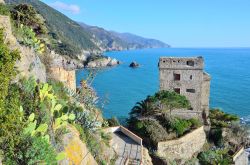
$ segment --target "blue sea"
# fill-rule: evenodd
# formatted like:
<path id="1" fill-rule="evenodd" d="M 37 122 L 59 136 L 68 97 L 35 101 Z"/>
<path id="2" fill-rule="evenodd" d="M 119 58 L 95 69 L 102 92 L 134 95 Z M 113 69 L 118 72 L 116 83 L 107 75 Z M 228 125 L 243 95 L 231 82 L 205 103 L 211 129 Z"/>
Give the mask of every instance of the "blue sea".
<path id="1" fill-rule="evenodd" d="M 220 48 L 216 49 L 188 48 L 166 48 L 162 49 L 150 49 L 109 52 L 104 54 L 123 62 L 118 66 L 99 70 L 92 84 L 100 98 L 100 105 L 104 103 L 103 113 L 106 118 L 109 118 L 115 116 L 120 119 L 126 118 L 132 107 L 139 101 L 145 99 L 148 95 L 152 95 L 159 90 L 159 82 L 158 61 L 161 56 L 187 57 L 192 56 L 203 56 L 205 60 L 205 71 L 211 75 L 212 78 L 211 83 L 210 108 L 218 107 L 226 112 L 236 114 L 245 119 L 246 120 L 250 119 L 250 48 Z M 81 79 L 85 78 L 89 70 L 77 70 L 77 85 L 79 85 Z M 132 61 L 138 62 L 141 66 L 135 69 L 128 67 Z"/>

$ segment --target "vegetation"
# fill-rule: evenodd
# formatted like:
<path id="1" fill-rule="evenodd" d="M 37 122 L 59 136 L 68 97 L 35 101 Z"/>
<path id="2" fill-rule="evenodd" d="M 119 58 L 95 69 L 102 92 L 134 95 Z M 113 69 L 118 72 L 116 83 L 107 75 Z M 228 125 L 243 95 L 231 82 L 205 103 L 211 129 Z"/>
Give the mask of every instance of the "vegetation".
<path id="1" fill-rule="evenodd" d="M 144 117 L 153 115 L 159 113 L 163 113 L 170 112 L 170 115 L 173 109 L 181 109 L 179 108 L 187 109 L 191 107 L 190 103 L 189 102 L 186 98 L 186 97 L 176 93 L 176 92 L 165 91 L 161 91 L 152 96 L 149 96 L 144 100 L 140 102 L 137 102 L 130 113 L 131 117 Z"/>
<path id="2" fill-rule="evenodd" d="M 0 4 L 0 15 L 10 15 L 10 13 L 9 9 L 6 5 L 2 4 Z"/>
<path id="3" fill-rule="evenodd" d="M 201 122 L 197 119 L 191 119 L 187 120 L 178 118 L 171 115 L 171 111 L 176 108 L 179 109 L 183 108 L 186 109 L 190 108 L 190 103 L 185 97 L 178 94 L 174 92 L 166 91 L 161 91 L 152 96 L 148 96 L 145 100 L 137 103 L 133 108 L 130 113 L 130 118 L 128 121 L 129 128 L 143 138 L 146 145 L 152 147 L 156 147 L 158 142 L 176 138 L 182 136 L 193 129 L 197 128 L 201 126 Z"/>
<path id="4" fill-rule="evenodd" d="M 202 165 L 229 165 L 233 163 L 231 158 L 229 154 L 228 155 L 228 150 L 207 150 L 209 151 L 202 152 L 198 155 L 199 163 Z"/>
<path id="5" fill-rule="evenodd" d="M 13 6 L 13 7 L 11 10 L 11 17 L 13 21 L 14 19 L 15 26 L 19 28 L 19 27 L 23 26 L 23 25 L 31 28 L 36 34 L 37 35 L 45 34 L 47 33 L 47 29 L 45 23 L 45 22 L 42 18 L 31 5 L 25 4 L 18 4 L 20 5 Z"/>
<path id="6" fill-rule="evenodd" d="M 209 133 L 209 138 L 208 140 L 210 147 L 205 150 L 198 155 L 198 158 L 201 165 L 215 165 L 219 164 L 226 165 L 232 164 L 232 157 L 240 148 L 245 146 L 247 143 L 247 138 L 246 138 L 248 135 L 247 128 L 239 124 L 239 117 L 235 115 L 228 114 L 218 109 L 212 109 L 209 116 L 211 123 L 211 129 Z"/>
<path id="7" fill-rule="evenodd" d="M 211 126 L 213 127 L 217 127 L 224 128 L 228 127 L 234 122 L 239 121 L 239 117 L 235 115 L 229 114 L 224 112 L 219 109 L 211 109 L 210 112 L 209 117 L 211 122 Z"/>
<path id="8" fill-rule="evenodd" d="M 113 118 L 107 119 L 108 126 L 111 127 L 119 126 L 120 124 L 117 118 L 115 117 L 111 117 Z"/>

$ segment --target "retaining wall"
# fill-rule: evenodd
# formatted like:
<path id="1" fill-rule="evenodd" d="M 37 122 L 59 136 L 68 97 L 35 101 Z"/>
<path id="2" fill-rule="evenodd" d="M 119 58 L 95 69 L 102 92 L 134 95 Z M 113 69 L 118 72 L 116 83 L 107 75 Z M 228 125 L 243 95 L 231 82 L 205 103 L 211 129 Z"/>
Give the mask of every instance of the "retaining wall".
<path id="1" fill-rule="evenodd" d="M 169 160 L 186 160 L 192 158 L 193 155 L 201 150 L 203 146 L 206 142 L 206 136 L 203 125 L 202 127 L 198 128 L 197 129 L 178 139 L 174 140 L 170 140 L 158 143 L 158 147 L 157 151 L 158 155 L 165 158 Z"/>

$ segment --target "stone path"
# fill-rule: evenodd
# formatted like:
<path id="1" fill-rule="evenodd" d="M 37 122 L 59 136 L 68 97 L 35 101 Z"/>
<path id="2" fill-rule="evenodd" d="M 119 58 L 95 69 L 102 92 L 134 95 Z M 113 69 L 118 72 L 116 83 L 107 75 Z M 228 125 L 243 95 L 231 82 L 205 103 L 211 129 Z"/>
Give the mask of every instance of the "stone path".
<path id="1" fill-rule="evenodd" d="M 121 132 L 114 132 L 112 135 L 112 140 L 111 144 L 114 149 L 118 155 L 118 158 L 115 164 L 118 165 L 124 165 L 124 164 L 128 157 L 130 161 L 131 163 L 129 164 L 137 165 L 137 164 L 139 165 L 141 160 L 141 151 L 142 149 L 140 145 L 130 138 Z"/>

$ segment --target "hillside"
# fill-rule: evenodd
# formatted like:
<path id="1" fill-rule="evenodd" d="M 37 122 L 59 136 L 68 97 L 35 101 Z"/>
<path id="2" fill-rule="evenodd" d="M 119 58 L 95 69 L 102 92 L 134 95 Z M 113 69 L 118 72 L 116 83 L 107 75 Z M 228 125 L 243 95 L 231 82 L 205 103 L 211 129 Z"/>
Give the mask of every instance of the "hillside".
<path id="1" fill-rule="evenodd" d="M 128 49 L 133 49 L 152 48 L 160 48 L 169 47 L 171 46 L 161 41 L 153 39 L 150 39 L 139 36 L 129 33 L 120 33 L 106 30 L 100 27 L 87 25 L 83 23 L 78 23 L 87 31 L 88 31 L 93 34 L 96 39 L 102 42 L 99 44 L 104 48 L 113 50 L 113 49 L 117 50 Z"/>
<path id="2" fill-rule="evenodd" d="M 58 53 L 63 55 L 67 55 L 73 57 L 77 54 L 81 54 L 83 50 L 88 52 L 91 53 L 101 51 L 98 47 L 94 42 L 94 38 L 90 35 L 88 31 L 84 30 L 80 25 L 63 14 L 54 9 L 42 2 L 37 0 L 7 0 L 4 2 L 11 4 L 15 4 L 26 3 L 31 5 L 37 10 L 39 14 L 41 14 L 46 21 L 46 24 L 49 31 L 49 35 L 51 36 L 53 40 L 52 47 Z"/>

